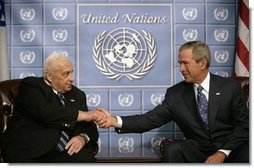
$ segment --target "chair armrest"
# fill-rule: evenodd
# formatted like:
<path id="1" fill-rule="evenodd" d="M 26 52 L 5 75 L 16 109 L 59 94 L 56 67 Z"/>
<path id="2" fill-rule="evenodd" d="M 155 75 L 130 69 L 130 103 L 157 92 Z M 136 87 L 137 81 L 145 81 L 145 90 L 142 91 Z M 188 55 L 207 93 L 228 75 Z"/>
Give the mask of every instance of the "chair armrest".
<path id="1" fill-rule="evenodd" d="M 172 143 L 173 141 L 173 139 L 169 138 L 165 138 L 167 139 L 162 140 L 160 144 L 160 151 L 162 155 L 163 153 L 164 149 L 166 145 Z"/>

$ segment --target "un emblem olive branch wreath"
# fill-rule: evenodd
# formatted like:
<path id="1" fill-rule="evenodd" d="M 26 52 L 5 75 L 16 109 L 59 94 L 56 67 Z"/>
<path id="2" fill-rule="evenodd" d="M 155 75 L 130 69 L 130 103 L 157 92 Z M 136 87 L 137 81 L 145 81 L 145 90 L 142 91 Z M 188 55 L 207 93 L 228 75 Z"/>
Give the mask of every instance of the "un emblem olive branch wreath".
<path id="1" fill-rule="evenodd" d="M 94 56 L 93 58 L 95 62 L 97 67 L 101 72 L 104 75 L 108 78 L 110 79 L 114 79 L 119 77 L 120 75 L 121 74 L 117 74 L 113 72 L 110 68 L 105 65 L 105 62 L 102 61 L 102 54 L 100 54 L 101 50 L 102 43 L 106 35 L 106 31 L 103 32 L 97 36 L 93 49 Z"/>
<path id="2" fill-rule="evenodd" d="M 101 50 L 103 41 L 106 35 L 107 30 L 103 32 L 98 35 L 95 41 L 93 49 L 93 54 L 94 54 L 93 58 L 96 64 L 96 66 L 101 72 L 104 75 L 108 78 L 110 79 L 114 79 L 118 80 L 124 76 L 131 80 L 135 79 L 139 79 L 146 75 L 153 66 L 156 59 L 156 52 L 157 48 L 156 47 L 154 38 L 148 33 L 146 31 L 142 30 L 148 46 L 148 57 L 146 61 L 144 62 L 143 66 L 139 68 L 136 72 L 124 74 L 118 73 L 113 72 L 109 67 L 105 65 L 105 63 L 102 58 Z"/>
<path id="3" fill-rule="evenodd" d="M 128 74 L 135 79 L 137 79 L 141 78 L 146 74 L 147 74 L 154 64 L 156 57 L 156 49 L 157 49 L 156 47 L 154 38 L 152 38 L 152 36 L 148 33 L 143 30 L 141 31 L 143 32 L 145 36 L 144 36 L 147 42 L 149 51 L 149 55 L 147 59 L 147 60 L 142 67 L 138 69 L 139 70 L 132 74 Z"/>

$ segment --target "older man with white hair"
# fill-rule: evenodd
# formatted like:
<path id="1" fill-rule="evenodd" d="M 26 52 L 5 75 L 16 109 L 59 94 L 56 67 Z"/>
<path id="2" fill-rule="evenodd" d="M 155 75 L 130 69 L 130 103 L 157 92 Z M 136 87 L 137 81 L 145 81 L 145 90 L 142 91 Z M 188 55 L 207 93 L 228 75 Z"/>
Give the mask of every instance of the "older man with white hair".
<path id="1" fill-rule="evenodd" d="M 45 61 L 43 72 L 43 77 L 27 77 L 22 80 L 17 97 L 15 101 L 13 113 L 10 124 L 7 129 L 3 137 L 3 146 L 6 157 L 6 162 L 35 162 L 48 162 L 46 163 L 55 162 L 94 162 L 95 158 L 93 153 L 98 139 L 98 131 L 96 126 L 93 122 L 94 118 L 101 117 L 96 110 L 88 112 L 85 93 L 73 85 L 74 80 L 73 75 L 73 67 L 69 58 L 61 54 L 51 54 Z"/>

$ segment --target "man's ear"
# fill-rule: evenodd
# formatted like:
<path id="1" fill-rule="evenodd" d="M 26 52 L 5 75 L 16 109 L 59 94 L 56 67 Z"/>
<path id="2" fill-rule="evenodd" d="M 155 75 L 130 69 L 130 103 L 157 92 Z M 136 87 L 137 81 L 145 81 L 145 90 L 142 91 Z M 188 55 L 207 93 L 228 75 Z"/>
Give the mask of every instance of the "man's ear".
<path id="1" fill-rule="evenodd" d="M 204 70 L 207 66 L 207 60 L 203 58 L 200 62 L 201 64 L 201 69 Z"/>
<path id="2" fill-rule="evenodd" d="M 51 83 L 52 81 L 53 76 L 49 73 L 47 71 L 45 75 L 47 81 Z"/>

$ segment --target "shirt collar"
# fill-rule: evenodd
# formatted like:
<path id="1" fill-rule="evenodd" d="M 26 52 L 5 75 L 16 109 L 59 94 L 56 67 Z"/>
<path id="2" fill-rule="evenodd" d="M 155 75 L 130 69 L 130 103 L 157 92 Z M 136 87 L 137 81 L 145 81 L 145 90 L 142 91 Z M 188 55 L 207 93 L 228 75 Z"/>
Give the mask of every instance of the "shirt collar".
<path id="1" fill-rule="evenodd" d="M 206 77 L 202 83 L 200 84 L 207 93 L 209 92 L 210 82 L 210 74 L 209 71 Z M 195 83 L 194 86 L 196 89 L 198 86 L 198 84 Z"/>
<path id="2" fill-rule="evenodd" d="M 47 83 L 49 82 L 44 79 L 45 83 L 50 86 L 55 94 L 59 93 L 54 89 L 53 89 L 49 83 Z"/>

